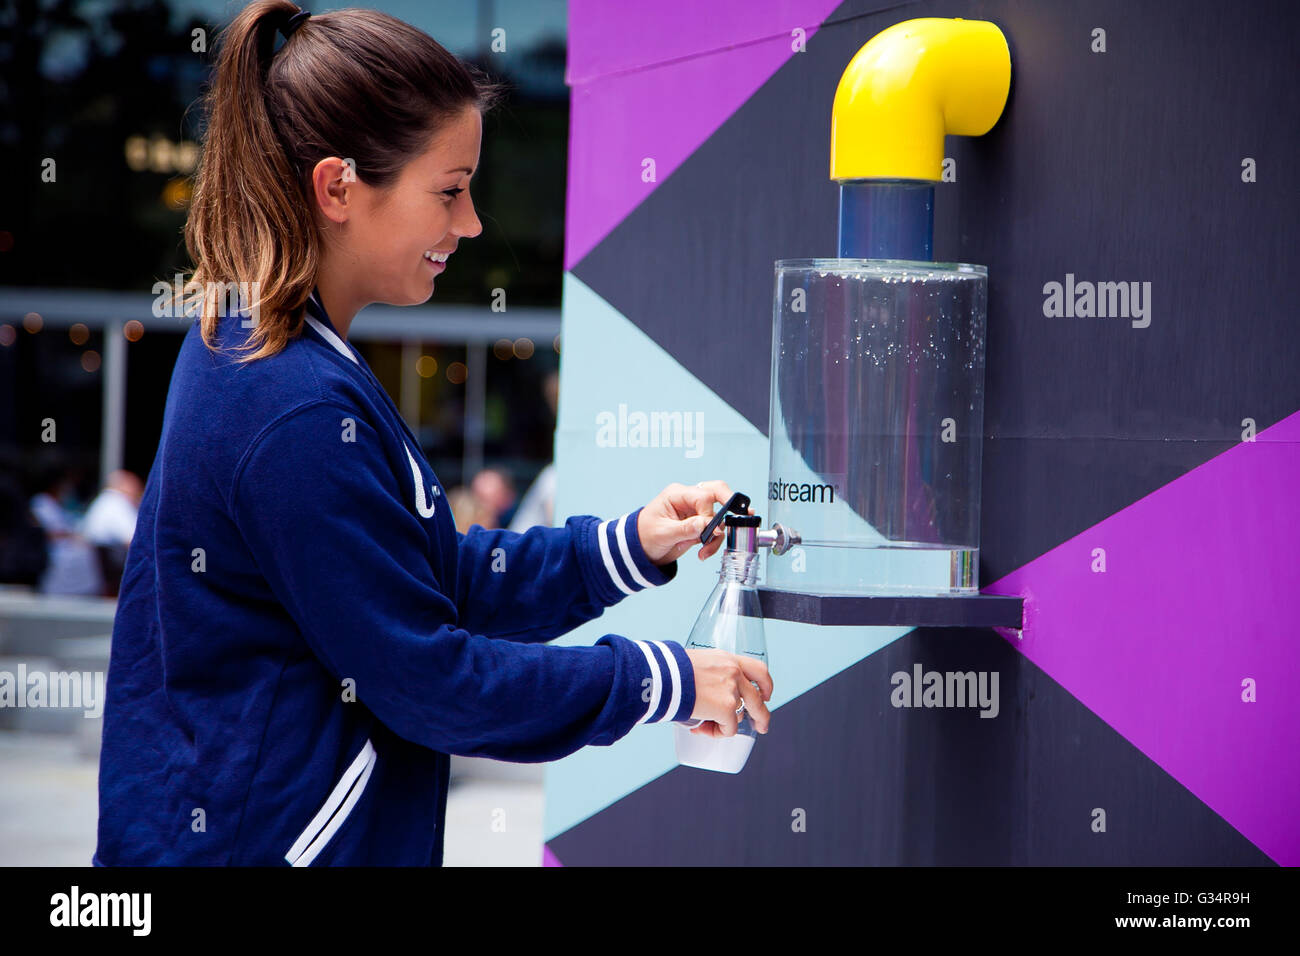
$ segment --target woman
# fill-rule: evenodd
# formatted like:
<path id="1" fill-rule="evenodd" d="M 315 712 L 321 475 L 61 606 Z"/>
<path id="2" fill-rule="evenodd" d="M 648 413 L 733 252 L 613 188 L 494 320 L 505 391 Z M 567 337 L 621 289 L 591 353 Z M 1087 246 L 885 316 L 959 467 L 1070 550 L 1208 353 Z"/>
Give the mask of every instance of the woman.
<path id="1" fill-rule="evenodd" d="M 355 314 L 370 301 L 412 306 L 428 300 L 444 257 L 481 231 L 467 187 L 480 158 L 481 115 L 497 93 L 424 33 L 378 12 L 345 10 L 312 17 L 283 0 L 261 0 L 242 10 L 225 33 L 208 99 L 208 130 L 186 233 L 196 286 L 247 282 L 252 306 L 245 315 L 219 315 L 210 295 L 185 338 L 172 378 L 159 448 L 147 482 L 115 617 L 101 761 L 98 864 L 441 864 L 450 753 L 526 762 L 554 760 L 589 744 L 610 745 L 639 723 L 700 718 L 705 734 L 733 735 L 743 707 L 766 733 L 771 681 L 762 663 L 717 651 L 685 651 L 677 642 L 606 635 L 590 648 L 543 644 L 635 592 L 667 583 L 729 489 L 721 482 L 670 486 L 649 504 L 612 521 L 578 515 L 559 528 L 456 532 L 443 490 L 390 399 L 346 337 Z M 708 558 L 722 542 L 720 534 L 698 553 Z"/>

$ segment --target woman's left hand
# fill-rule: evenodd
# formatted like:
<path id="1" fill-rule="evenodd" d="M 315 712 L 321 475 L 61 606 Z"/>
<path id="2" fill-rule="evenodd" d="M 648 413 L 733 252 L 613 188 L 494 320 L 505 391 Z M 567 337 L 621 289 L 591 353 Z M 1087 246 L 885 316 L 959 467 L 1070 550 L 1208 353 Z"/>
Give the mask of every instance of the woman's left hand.
<path id="1" fill-rule="evenodd" d="M 643 549 L 653 564 L 662 565 L 671 563 L 695 545 L 700 544 L 700 536 L 715 514 L 714 504 L 725 504 L 733 494 L 729 486 L 720 480 L 702 482 L 695 486 L 687 486 L 677 483 L 671 484 L 643 508 L 638 519 L 638 535 Z M 701 546 L 698 557 L 703 560 L 714 554 L 725 540 L 724 526 L 719 524 L 710 543 Z"/>

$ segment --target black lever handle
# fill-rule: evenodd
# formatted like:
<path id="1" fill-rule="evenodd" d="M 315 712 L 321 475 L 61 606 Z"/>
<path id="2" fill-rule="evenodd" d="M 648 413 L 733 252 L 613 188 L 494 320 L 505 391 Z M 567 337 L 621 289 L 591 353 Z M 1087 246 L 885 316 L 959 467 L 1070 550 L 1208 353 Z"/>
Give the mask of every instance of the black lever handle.
<path id="1" fill-rule="evenodd" d="M 740 515 L 747 515 L 750 505 L 750 500 L 748 496 L 736 491 L 715 515 L 700 536 L 701 544 L 708 544 L 715 532 L 718 526 L 729 512 Z"/>

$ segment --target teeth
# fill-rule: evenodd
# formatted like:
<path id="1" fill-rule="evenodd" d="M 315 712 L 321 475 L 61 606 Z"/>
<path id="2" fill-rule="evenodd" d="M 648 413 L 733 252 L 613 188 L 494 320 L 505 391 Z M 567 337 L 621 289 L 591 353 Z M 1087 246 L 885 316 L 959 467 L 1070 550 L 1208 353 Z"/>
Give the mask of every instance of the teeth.
<path id="1" fill-rule="evenodd" d="M 449 253 L 441 253 L 425 252 L 424 257 L 432 261 L 443 263 L 447 261 Z"/>

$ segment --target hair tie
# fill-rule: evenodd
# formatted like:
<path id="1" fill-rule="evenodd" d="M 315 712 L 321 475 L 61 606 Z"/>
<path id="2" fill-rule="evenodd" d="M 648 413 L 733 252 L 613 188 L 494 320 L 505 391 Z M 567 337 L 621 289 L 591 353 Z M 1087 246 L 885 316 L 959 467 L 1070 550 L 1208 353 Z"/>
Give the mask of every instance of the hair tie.
<path id="1" fill-rule="evenodd" d="M 303 10 L 298 13 L 288 18 L 288 20 L 278 28 L 286 41 L 290 38 L 293 33 L 311 16 L 311 11 Z"/>

